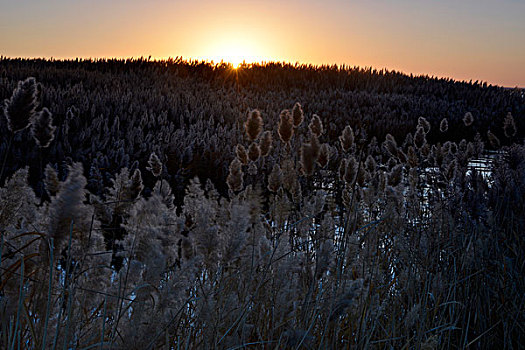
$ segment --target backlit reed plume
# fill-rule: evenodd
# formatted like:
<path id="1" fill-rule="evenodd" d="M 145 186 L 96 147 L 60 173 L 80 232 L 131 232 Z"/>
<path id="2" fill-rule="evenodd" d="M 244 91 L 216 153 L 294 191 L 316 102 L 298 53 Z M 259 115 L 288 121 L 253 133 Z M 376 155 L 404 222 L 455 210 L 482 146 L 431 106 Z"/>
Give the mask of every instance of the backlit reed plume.
<path id="1" fill-rule="evenodd" d="M 252 110 L 249 114 L 248 118 L 245 124 L 245 127 L 246 133 L 251 141 L 255 141 L 260 136 L 258 135 L 262 132 L 263 122 L 263 121 L 259 111 L 257 110 Z"/>
<path id="2" fill-rule="evenodd" d="M 135 170 L 129 181 L 129 186 L 127 189 L 129 196 L 130 199 L 134 199 L 138 198 L 144 188 L 140 169 L 135 169 Z"/>
<path id="3" fill-rule="evenodd" d="M 447 131 L 448 129 L 448 122 L 446 118 L 443 118 L 440 123 L 440 131 L 443 133 Z"/>
<path id="4" fill-rule="evenodd" d="M 9 130 L 14 133 L 22 130 L 29 126 L 34 116 L 35 110 L 37 106 L 37 86 L 35 78 L 31 77 L 18 83 L 18 86 L 13 93 L 10 99 L 4 101 L 4 114 L 7 120 L 7 125 Z"/>
<path id="5" fill-rule="evenodd" d="M 262 134 L 259 146 L 262 158 L 263 157 L 267 156 L 270 152 L 272 147 L 272 135 L 270 131 L 266 131 Z"/>
<path id="6" fill-rule="evenodd" d="M 426 143 L 426 134 L 423 127 L 418 125 L 417 130 L 414 136 L 414 145 L 419 149 L 421 149 Z"/>
<path id="7" fill-rule="evenodd" d="M 240 144 L 237 144 L 235 151 L 236 152 L 236 156 L 243 165 L 247 165 L 249 160 L 248 153 L 244 146 Z"/>
<path id="8" fill-rule="evenodd" d="M 44 183 L 45 189 L 50 196 L 52 196 L 56 194 L 60 189 L 61 182 L 60 184 L 60 182 L 56 171 L 52 166 L 48 164 L 45 169 L 44 174 Z"/>
<path id="9" fill-rule="evenodd" d="M 150 156 L 148 162 L 149 167 L 145 168 L 148 170 L 154 175 L 152 176 L 158 177 L 161 175 L 162 171 L 162 164 L 158 156 L 153 152 Z"/>
<path id="10" fill-rule="evenodd" d="M 282 171 L 279 165 L 280 164 L 275 163 L 273 167 L 271 172 L 268 178 L 268 189 L 272 192 L 277 192 L 281 186 L 282 185 L 283 177 Z"/>
<path id="11" fill-rule="evenodd" d="M 234 158 L 229 167 L 229 173 L 226 180 L 227 184 L 232 191 L 236 192 L 242 190 L 243 186 L 243 179 L 242 164 L 238 158 Z"/>
<path id="12" fill-rule="evenodd" d="M 358 168 L 358 164 L 354 156 L 351 156 L 347 159 L 346 164 L 344 178 L 345 182 L 350 185 L 353 185 L 356 180 L 357 176 Z"/>
<path id="13" fill-rule="evenodd" d="M 327 145 L 326 143 L 321 145 L 318 157 L 317 158 L 317 162 L 321 168 L 325 168 L 328 163 L 330 158 L 330 150 L 328 144 Z"/>
<path id="14" fill-rule="evenodd" d="M 366 169 L 369 173 L 374 174 L 376 171 L 377 167 L 377 163 L 375 159 L 370 155 L 368 155 L 365 161 L 365 167 Z"/>
<path id="15" fill-rule="evenodd" d="M 347 163 L 347 161 L 346 159 L 342 159 L 339 165 L 338 172 L 339 180 L 341 181 L 345 181 L 345 175 Z"/>
<path id="16" fill-rule="evenodd" d="M 252 142 L 248 150 L 248 156 L 250 160 L 254 162 L 258 160 L 260 156 L 261 152 L 259 146 L 254 142 Z"/>
<path id="17" fill-rule="evenodd" d="M 43 108 L 40 112 L 36 114 L 36 117 L 32 124 L 31 129 L 31 133 L 36 142 L 38 146 L 44 148 L 48 147 L 51 142 L 54 138 L 54 132 L 56 127 L 52 125 L 53 117 L 52 119 L 52 114 L 47 108 Z"/>
<path id="18" fill-rule="evenodd" d="M 296 102 L 292 110 L 293 123 L 294 127 L 298 127 L 303 122 L 304 118 L 304 114 L 301 106 L 299 102 Z"/>
<path id="19" fill-rule="evenodd" d="M 396 142 L 394 138 L 391 134 L 387 134 L 386 137 L 385 141 L 383 144 L 383 146 L 388 153 L 392 156 L 397 157 L 398 151 L 397 143 Z"/>
<path id="20" fill-rule="evenodd" d="M 315 151 L 311 144 L 307 143 L 304 143 L 301 148 L 301 152 L 300 159 L 302 170 L 305 175 L 309 176 L 313 174 L 316 157 Z"/>
<path id="21" fill-rule="evenodd" d="M 487 136 L 490 143 L 493 148 L 498 149 L 500 146 L 500 141 L 498 137 L 489 130 L 487 132 Z"/>
<path id="22" fill-rule="evenodd" d="M 278 131 L 280 138 L 284 143 L 288 143 L 291 139 L 293 135 L 293 119 L 291 114 L 289 110 L 285 109 L 280 114 L 280 119 L 278 127 Z"/>
<path id="23" fill-rule="evenodd" d="M 431 127 L 429 122 L 428 122 L 426 118 L 422 117 L 419 117 L 418 120 L 418 126 L 421 126 L 426 134 L 428 134 L 430 130 Z"/>
<path id="24" fill-rule="evenodd" d="M 318 136 L 314 133 L 310 133 L 310 144 L 312 148 L 313 155 L 316 161 L 319 156 L 321 145 L 319 141 Z"/>
<path id="25" fill-rule="evenodd" d="M 354 144 L 354 138 L 355 140 L 353 129 L 348 124 L 344 129 L 341 136 L 339 138 L 340 143 L 342 148 L 344 152 L 347 152 L 351 149 Z"/>
<path id="26" fill-rule="evenodd" d="M 514 119 L 511 113 L 509 111 L 506 116 L 504 120 L 504 128 L 503 126 L 505 136 L 508 138 L 515 136 L 517 131 Z"/>
<path id="27" fill-rule="evenodd" d="M 396 186 L 401 182 L 402 177 L 403 165 L 399 164 L 393 167 L 388 175 L 388 185 L 395 187 Z"/>
<path id="28" fill-rule="evenodd" d="M 58 247 L 65 242 L 70 232 L 72 222 L 75 227 L 74 232 L 78 233 L 87 227 L 91 218 L 90 208 L 84 204 L 86 199 L 86 192 L 85 188 L 87 181 L 83 174 L 83 168 L 81 163 L 74 163 L 69 169 L 69 173 L 65 182 L 61 184 L 60 189 L 51 204 L 49 209 L 50 215 L 50 220 L 48 230 L 50 237 L 54 238 L 55 242 L 55 247 Z"/>
<path id="29" fill-rule="evenodd" d="M 309 126 L 308 125 L 310 131 L 318 137 L 323 133 L 323 125 L 321 120 L 319 116 L 315 114 L 314 114 L 310 123 Z"/>
<path id="30" fill-rule="evenodd" d="M 283 175 L 283 181 L 282 185 L 284 189 L 288 190 L 289 192 L 293 194 L 297 193 L 298 187 L 298 183 L 297 179 L 298 175 L 293 160 L 289 159 L 282 160 L 282 165 L 281 167 Z"/>
<path id="31" fill-rule="evenodd" d="M 467 112 L 464 116 L 463 119 L 463 123 L 464 121 L 465 126 L 470 126 L 474 122 L 474 118 L 471 112 Z"/>

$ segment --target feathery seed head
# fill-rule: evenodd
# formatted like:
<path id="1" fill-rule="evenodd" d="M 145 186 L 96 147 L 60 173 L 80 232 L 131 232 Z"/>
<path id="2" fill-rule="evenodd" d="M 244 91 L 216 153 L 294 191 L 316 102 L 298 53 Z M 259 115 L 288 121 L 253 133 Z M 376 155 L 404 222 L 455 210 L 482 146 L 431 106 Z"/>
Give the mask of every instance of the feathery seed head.
<path id="1" fill-rule="evenodd" d="M 4 114 L 8 123 L 8 128 L 11 132 L 15 133 L 24 129 L 30 125 L 31 121 L 34 117 L 35 110 L 37 107 L 37 86 L 35 78 L 31 77 L 18 83 L 18 86 L 13 93 L 10 99 L 4 101 Z"/>
<path id="2" fill-rule="evenodd" d="M 161 175 L 162 171 L 162 164 L 158 156 L 153 152 L 150 156 L 148 161 L 149 167 L 145 168 L 148 170 L 154 175 L 152 176 L 158 177 Z"/>
<path id="3" fill-rule="evenodd" d="M 39 146 L 42 148 L 48 147 L 51 142 L 54 138 L 54 132 L 56 127 L 52 125 L 52 121 L 53 121 L 51 112 L 47 108 L 43 108 L 39 113 L 37 113 L 36 117 L 32 124 L 31 129 L 31 133 L 37 144 Z"/>
<path id="4" fill-rule="evenodd" d="M 277 192 L 281 186 L 282 185 L 283 177 L 282 171 L 279 165 L 280 164 L 275 163 L 273 167 L 271 172 L 268 178 L 268 189 L 272 192 Z"/>
<path id="5" fill-rule="evenodd" d="M 70 231 L 72 221 L 76 229 L 87 228 L 89 227 L 90 216 L 89 209 L 84 203 L 86 190 L 85 189 L 87 182 L 83 174 L 83 168 L 81 163 L 74 163 L 69 169 L 69 173 L 65 182 L 61 184 L 60 189 L 50 205 L 50 209 L 49 235 L 55 239 L 55 247 L 60 247 L 62 242 L 63 244 Z"/>
<path id="6" fill-rule="evenodd" d="M 384 149 L 386 150 L 388 154 L 392 156 L 397 157 L 398 151 L 397 143 L 396 143 L 395 139 L 391 134 L 387 134 L 386 137 L 386 138 L 383 144 Z"/>
<path id="7" fill-rule="evenodd" d="M 315 151 L 311 144 L 305 143 L 302 144 L 301 150 L 300 161 L 302 168 L 303 173 L 307 176 L 309 176 L 313 174 L 316 157 Z"/>
<path id="8" fill-rule="evenodd" d="M 471 112 L 467 112 L 464 116 L 463 119 L 463 123 L 464 121 L 465 126 L 470 126 L 474 122 L 474 118 Z"/>
<path id="9" fill-rule="evenodd" d="M 368 155 L 365 161 L 365 167 L 369 173 L 374 174 L 376 170 L 377 166 L 377 164 L 374 158 L 370 155 Z"/>
<path id="10" fill-rule="evenodd" d="M 270 131 L 265 131 L 262 135 L 259 146 L 260 148 L 262 158 L 263 157 L 267 156 L 271 150 L 272 146 L 272 135 Z"/>
<path id="11" fill-rule="evenodd" d="M 290 159 L 285 159 L 282 163 L 282 168 L 281 166 L 283 177 L 283 188 L 289 191 L 290 193 L 295 194 L 298 190 L 298 183 L 297 179 L 298 175 L 293 161 Z"/>
<path id="12" fill-rule="evenodd" d="M 495 135 L 494 135 L 489 129 L 487 133 L 488 139 L 492 147 L 498 149 L 496 148 L 500 148 L 500 142 L 499 138 Z"/>
<path id="13" fill-rule="evenodd" d="M 243 179 L 242 164 L 238 158 L 234 158 L 229 167 L 229 174 L 227 177 L 227 183 L 230 189 L 235 192 L 242 190 L 243 186 Z"/>
<path id="14" fill-rule="evenodd" d="M 392 168 L 388 176 L 388 185 L 389 185 L 393 187 L 397 186 L 401 181 L 402 177 L 403 166 L 402 164 L 398 164 Z"/>
<path id="15" fill-rule="evenodd" d="M 517 131 L 514 119 L 511 113 L 509 112 L 508 112 L 504 120 L 504 133 L 507 138 L 511 138 L 511 137 L 515 136 Z"/>
<path id="16" fill-rule="evenodd" d="M 251 141 L 255 141 L 260 136 L 258 135 L 262 132 L 263 122 L 262 118 L 259 111 L 257 110 L 252 110 L 249 114 L 248 118 L 245 124 L 245 129 L 248 136 Z"/>
<path id="17" fill-rule="evenodd" d="M 320 151 L 321 146 L 317 136 L 316 134 L 311 132 L 310 135 L 310 144 L 312 148 L 312 153 L 316 161 L 318 159 Z"/>
<path id="18" fill-rule="evenodd" d="M 419 160 L 416 152 L 414 146 L 410 146 L 408 147 L 407 156 L 407 161 L 409 165 L 409 166 L 413 168 L 418 166 L 419 162 Z"/>
<path id="19" fill-rule="evenodd" d="M 289 110 L 285 108 L 280 114 L 280 119 L 278 127 L 278 133 L 283 143 L 288 143 L 291 139 L 293 135 L 293 119 L 291 114 Z"/>
<path id="20" fill-rule="evenodd" d="M 358 164 L 354 156 L 350 156 L 347 160 L 344 178 L 347 184 L 352 185 L 353 185 L 356 180 L 358 168 Z"/>
<path id="21" fill-rule="evenodd" d="M 259 146 L 254 142 L 252 142 L 248 150 L 248 156 L 251 161 L 254 162 L 258 160 L 260 156 L 261 152 Z"/>
<path id="22" fill-rule="evenodd" d="M 323 168 L 328 164 L 330 157 L 330 150 L 328 144 L 324 143 L 326 144 L 322 144 L 320 149 L 318 159 L 317 157 L 317 162 L 321 168 Z"/>
<path id="23" fill-rule="evenodd" d="M 248 152 L 242 144 L 237 144 L 235 151 L 236 151 L 236 155 L 239 160 L 242 164 L 247 165 L 249 160 Z"/>
<path id="24" fill-rule="evenodd" d="M 426 134 L 423 127 L 418 125 L 416 133 L 414 137 L 414 145 L 419 149 L 421 149 L 426 143 Z"/>
<path id="25" fill-rule="evenodd" d="M 320 118 L 317 114 L 314 114 L 310 123 L 309 126 L 308 125 L 310 131 L 318 137 L 323 133 L 323 127 L 322 122 Z"/>
<path id="26" fill-rule="evenodd" d="M 414 144 L 414 141 L 412 133 L 408 133 L 406 136 L 404 141 L 402 147 L 406 149 L 408 147 Z"/>
<path id="27" fill-rule="evenodd" d="M 338 169 L 339 179 L 342 181 L 346 180 L 345 179 L 345 175 L 347 164 L 347 159 L 342 159 Z"/>
<path id="28" fill-rule="evenodd" d="M 344 152 L 348 152 L 350 149 L 354 144 L 354 134 L 353 129 L 348 124 L 343 131 L 341 136 L 339 138 L 341 146 Z"/>
<path id="29" fill-rule="evenodd" d="M 422 117 L 419 117 L 418 120 L 418 127 L 421 126 L 426 135 L 427 133 L 428 135 L 428 131 L 429 133 L 431 127 L 429 122 L 428 122 L 426 118 Z"/>
<path id="30" fill-rule="evenodd" d="M 47 164 L 44 173 L 45 176 L 44 181 L 45 188 L 48 193 L 50 196 L 54 195 L 59 191 L 61 183 L 60 184 L 56 170 L 49 164 Z"/>
<path id="31" fill-rule="evenodd" d="M 139 196 L 143 189 L 144 188 L 141 175 L 141 171 L 139 169 L 135 169 L 135 170 L 133 174 L 130 179 L 130 185 L 129 189 L 128 189 L 131 196 L 131 198 L 135 199 Z"/>
<path id="32" fill-rule="evenodd" d="M 447 131 L 448 129 L 448 122 L 446 118 L 443 118 L 440 123 L 440 131 L 443 133 Z"/>
<path id="33" fill-rule="evenodd" d="M 296 102 L 292 110 L 293 124 L 296 128 L 303 122 L 304 118 L 304 114 L 301 106 L 299 102 Z"/>
<path id="34" fill-rule="evenodd" d="M 454 142 L 450 142 L 450 146 L 448 147 L 450 147 L 449 151 L 453 154 L 457 154 L 458 150 L 458 147 L 456 143 Z"/>
<path id="35" fill-rule="evenodd" d="M 444 174 L 447 180 L 448 181 L 452 181 L 454 178 L 457 166 L 457 163 L 455 159 L 454 158 L 445 168 L 445 172 Z"/>

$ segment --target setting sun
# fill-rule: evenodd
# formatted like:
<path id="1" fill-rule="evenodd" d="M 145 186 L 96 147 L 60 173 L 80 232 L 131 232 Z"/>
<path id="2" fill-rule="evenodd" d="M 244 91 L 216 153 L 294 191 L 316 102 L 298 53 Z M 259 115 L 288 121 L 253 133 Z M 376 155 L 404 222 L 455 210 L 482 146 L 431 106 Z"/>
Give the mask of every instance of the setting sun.
<path id="1" fill-rule="evenodd" d="M 265 51 L 264 45 L 259 41 L 239 33 L 225 32 L 219 37 L 208 37 L 209 45 L 203 45 L 205 48 L 202 55 L 200 55 L 196 58 L 218 63 L 222 61 L 224 62 L 231 63 L 234 68 L 238 68 L 243 63 L 252 63 L 272 60 L 262 53 Z"/>

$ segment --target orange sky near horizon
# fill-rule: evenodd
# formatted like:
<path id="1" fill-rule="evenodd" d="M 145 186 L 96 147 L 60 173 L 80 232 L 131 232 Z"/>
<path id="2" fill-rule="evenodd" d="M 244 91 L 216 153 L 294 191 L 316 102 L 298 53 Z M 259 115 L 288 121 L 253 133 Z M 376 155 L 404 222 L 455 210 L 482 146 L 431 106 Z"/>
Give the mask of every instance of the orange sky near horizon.
<path id="1" fill-rule="evenodd" d="M 9 57 L 99 58 L 104 57 L 148 57 L 163 58 L 181 56 L 188 59 L 223 60 L 236 64 L 240 62 L 280 61 L 319 64 L 342 64 L 380 69 L 384 68 L 410 73 L 453 78 L 459 80 L 477 80 L 509 87 L 525 87 L 525 3 L 519 0 L 464 0 L 460 2 L 449 0 L 396 0 L 346 1 L 340 0 L 268 1 L 194 1 L 185 3 L 165 0 L 116 0 L 109 2 L 100 0 L 84 1 L 50 0 L 44 4 L 34 0 L 0 1 L 0 54 Z"/>

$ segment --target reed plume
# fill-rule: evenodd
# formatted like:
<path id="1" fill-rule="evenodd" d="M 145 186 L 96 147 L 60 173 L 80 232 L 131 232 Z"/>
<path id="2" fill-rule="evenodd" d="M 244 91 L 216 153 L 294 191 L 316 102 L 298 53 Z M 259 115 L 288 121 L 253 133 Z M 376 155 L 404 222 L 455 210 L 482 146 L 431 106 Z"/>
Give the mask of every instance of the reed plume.
<path id="1" fill-rule="evenodd" d="M 257 110 L 252 110 L 249 114 L 248 118 L 245 124 L 245 130 L 251 142 L 256 141 L 262 131 L 263 123 L 263 121 L 260 112 Z"/>
<path id="2" fill-rule="evenodd" d="M 341 136 L 339 138 L 340 143 L 342 148 L 344 152 L 348 152 L 352 147 L 354 144 L 354 138 L 355 140 L 353 129 L 348 124 L 344 129 Z"/>
<path id="3" fill-rule="evenodd" d="M 504 120 L 504 128 L 503 126 L 504 131 L 504 135 L 508 138 L 514 137 L 515 136 L 517 131 L 514 119 L 511 113 L 509 112 L 508 112 Z"/>
<path id="4" fill-rule="evenodd" d="M 268 189 L 272 192 L 277 192 L 281 187 L 283 179 L 283 175 L 280 166 L 276 163 L 273 167 L 271 172 L 268 178 Z"/>
<path id="5" fill-rule="evenodd" d="M 443 133 L 447 131 L 448 129 L 448 122 L 446 118 L 443 118 L 440 123 L 440 131 Z"/>
<path id="6" fill-rule="evenodd" d="M 163 166 L 158 156 L 153 151 L 150 156 L 148 162 L 149 167 L 145 168 L 148 170 L 154 175 L 152 176 L 158 177 L 161 175 Z"/>
<path id="7" fill-rule="evenodd" d="M 259 146 L 254 142 L 252 142 L 248 150 L 248 156 L 251 161 L 254 162 L 258 160 L 260 156 L 261 152 Z"/>
<path id="8" fill-rule="evenodd" d="M 299 127 L 302 123 L 304 119 L 304 114 L 300 103 L 298 102 L 296 102 L 292 110 L 293 124 L 295 128 Z"/>
<path id="9" fill-rule="evenodd" d="M 318 157 L 317 158 L 317 162 L 321 168 L 322 168 L 326 167 L 330 159 L 330 149 L 328 144 L 325 143 L 321 145 Z"/>
<path id="10" fill-rule="evenodd" d="M 232 191 L 237 192 L 243 189 L 243 177 L 244 175 L 242 169 L 242 164 L 238 158 L 234 158 L 229 167 L 229 173 L 226 180 L 227 184 Z"/>
<path id="11" fill-rule="evenodd" d="M 317 114 L 314 114 L 310 123 L 309 126 L 308 125 L 310 131 L 318 137 L 320 137 L 324 130 L 323 131 L 323 126 L 322 122 L 320 118 Z"/>
<path id="12" fill-rule="evenodd" d="M 248 152 L 242 144 L 237 144 L 235 151 L 236 151 L 236 156 L 243 165 L 247 165 L 249 160 Z"/>
<path id="13" fill-rule="evenodd" d="M 270 131 L 266 131 L 262 134 L 259 146 L 261 154 L 262 157 L 266 157 L 270 152 L 272 148 L 272 141 L 273 141 L 271 132 Z"/>
<path id="14" fill-rule="evenodd" d="M 474 120 L 474 118 L 471 112 L 468 112 L 464 115 L 463 120 L 465 126 L 469 126 L 473 124 Z"/>
<path id="15" fill-rule="evenodd" d="M 426 118 L 422 117 L 419 117 L 418 120 L 418 126 L 421 126 L 426 134 L 428 134 L 430 130 L 431 127 L 429 122 L 428 122 Z"/>
<path id="16" fill-rule="evenodd" d="M 54 138 L 54 132 L 56 127 L 52 125 L 53 118 L 51 113 L 48 109 L 44 107 L 40 112 L 36 114 L 36 117 L 32 124 L 31 129 L 31 133 L 34 139 L 39 147 L 44 148 L 48 147 Z"/>
<path id="17" fill-rule="evenodd" d="M 17 86 L 10 99 L 4 101 L 4 114 L 7 120 L 7 124 L 8 128 L 12 133 L 16 133 L 28 127 L 34 117 L 35 110 L 37 107 L 37 84 L 35 78 L 31 77 L 24 81 L 20 81 Z"/>
<path id="18" fill-rule="evenodd" d="M 496 149 L 500 148 L 500 141 L 498 137 L 489 130 L 487 132 L 487 136 L 490 143 L 492 147 Z"/>
<path id="19" fill-rule="evenodd" d="M 291 139 L 293 135 L 294 130 L 293 129 L 293 119 L 291 114 L 289 110 L 285 109 L 280 114 L 280 119 L 278 127 L 278 133 L 283 143 L 288 144 Z"/>

